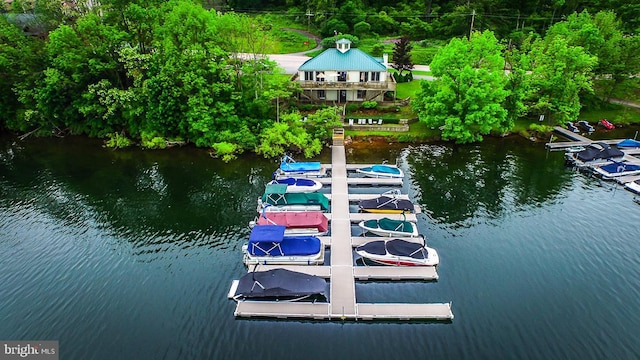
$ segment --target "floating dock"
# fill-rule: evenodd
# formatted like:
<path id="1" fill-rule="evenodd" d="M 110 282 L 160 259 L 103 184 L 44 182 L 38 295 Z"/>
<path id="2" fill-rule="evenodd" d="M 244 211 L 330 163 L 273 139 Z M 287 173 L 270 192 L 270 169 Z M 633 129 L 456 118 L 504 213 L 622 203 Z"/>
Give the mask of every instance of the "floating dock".
<path id="1" fill-rule="evenodd" d="M 368 198 L 363 195 L 348 195 L 348 185 L 399 185 L 403 184 L 401 179 L 348 178 L 348 171 L 367 165 L 347 165 L 345 151 L 342 141 L 334 136 L 334 144 L 332 148 L 332 164 L 326 168 L 331 170 L 331 179 L 325 183 L 331 183 L 331 213 L 327 214 L 331 222 L 331 235 L 320 239 L 331 248 L 330 265 L 318 266 L 288 265 L 258 265 L 250 271 L 263 271 L 278 267 L 314 275 L 329 279 L 330 283 L 329 303 L 244 301 L 238 302 L 234 315 L 240 317 L 252 317 L 355 320 L 440 320 L 451 321 L 454 317 L 451 308 L 451 303 L 430 303 L 426 304 L 406 303 L 357 303 L 355 288 L 355 280 L 411 280 L 434 281 L 439 278 L 435 267 L 355 266 L 353 248 L 367 241 L 385 238 L 375 237 L 354 237 L 351 233 L 352 222 L 385 217 L 417 221 L 416 214 L 373 214 L 349 212 L 349 202 L 359 198 Z M 408 238 L 417 241 L 422 241 L 422 238 Z"/>

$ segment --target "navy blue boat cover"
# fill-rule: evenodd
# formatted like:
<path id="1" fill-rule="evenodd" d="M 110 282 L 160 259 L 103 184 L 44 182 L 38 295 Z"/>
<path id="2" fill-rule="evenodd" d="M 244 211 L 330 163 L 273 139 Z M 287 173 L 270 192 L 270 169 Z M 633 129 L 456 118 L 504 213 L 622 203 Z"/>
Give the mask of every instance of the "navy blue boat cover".
<path id="1" fill-rule="evenodd" d="M 612 162 L 612 163 L 601 166 L 599 167 L 603 170 L 611 174 L 620 173 L 631 171 L 635 171 L 640 170 L 640 166 L 638 165 L 628 163 L 618 162 Z"/>
<path id="2" fill-rule="evenodd" d="M 405 241 L 406 240 L 394 239 L 387 242 L 386 246 L 389 253 L 393 255 L 400 256 L 408 256 L 417 259 L 423 259 L 427 257 L 427 251 L 424 246 L 418 243 Z"/>
<path id="3" fill-rule="evenodd" d="M 404 199 L 398 199 L 386 196 L 381 196 L 375 199 L 363 200 L 359 202 L 359 207 L 363 209 L 393 210 L 402 210 L 408 212 L 413 212 L 414 208 L 414 204 L 410 200 Z"/>
<path id="4" fill-rule="evenodd" d="M 289 186 L 295 185 L 300 186 L 308 186 L 310 187 L 315 185 L 314 181 L 309 179 L 295 178 L 285 178 L 283 179 L 278 179 L 277 178 L 276 183 L 281 184 L 285 184 Z"/>
<path id="5" fill-rule="evenodd" d="M 355 250 L 364 251 L 371 254 L 380 255 L 386 255 L 387 253 L 398 256 L 411 257 L 417 259 L 423 259 L 428 256 L 427 249 L 422 245 L 418 243 L 405 241 L 400 239 L 393 239 L 395 240 L 383 241 L 373 241 L 360 246 Z"/>
<path id="6" fill-rule="evenodd" d="M 328 286 L 327 281 L 319 277 L 289 270 L 280 268 L 262 272 L 250 272 L 241 277 L 239 281 L 235 296 L 258 299 L 263 298 L 293 298 L 312 295 L 323 295 L 327 298 L 328 290 Z"/>
<path id="7" fill-rule="evenodd" d="M 608 159 L 612 158 L 623 157 L 624 153 L 618 149 L 601 142 L 600 142 L 590 145 L 584 150 L 577 153 L 576 156 L 578 159 L 585 162 L 597 159 Z"/>
<path id="8" fill-rule="evenodd" d="M 255 256 L 306 256 L 318 254 L 321 249 L 321 242 L 319 238 L 312 236 L 291 236 L 285 237 L 284 232 L 285 226 L 273 225 L 259 225 L 254 227 L 250 236 L 248 247 L 249 252 Z"/>

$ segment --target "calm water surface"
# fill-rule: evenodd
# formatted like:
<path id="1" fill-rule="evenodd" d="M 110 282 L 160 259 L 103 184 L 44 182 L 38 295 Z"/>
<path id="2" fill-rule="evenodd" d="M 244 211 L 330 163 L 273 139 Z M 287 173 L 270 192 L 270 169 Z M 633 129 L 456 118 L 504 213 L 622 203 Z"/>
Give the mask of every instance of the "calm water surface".
<path id="1" fill-rule="evenodd" d="M 61 359 L 351 359 L 358 358 L 511 359 L 640 359 L 640 258 L 638 237 L 640 206 L 632 201 L 633 195 L 617 185 L 606 183 L 564 167 L 562 153 L 547 153 L 542 146 L 513 137 L 470 146 L 443 145 L 370 147 L 349 149 L 347 157 L 352 164 L 397 159 L 407 175 L 403 191 L 423 208 L 418 227 L 440 254 L 439 282 L 357 282 L 358 302 L 452 302 L 455 319 L 450 323 L 408 322 L 344 322 L 234 319 L 234 303 L 225 298 L 231 281 L 246 272 L 241 262 L 241 246 L 249 234 L 247 223 L 255 217 L 256 201 L 277 163 L 249 156 L 228 165 L 210 157 L 206 151 L 194 149 L 159 151 L 114 151 L 101 148 L 99 142 L 83 139 L 32 139 L 23 142 L 5 137 L 0 140 L 0 340 L 60 340 Z M 330 161 L 329 151 L 318 160 Z"/>

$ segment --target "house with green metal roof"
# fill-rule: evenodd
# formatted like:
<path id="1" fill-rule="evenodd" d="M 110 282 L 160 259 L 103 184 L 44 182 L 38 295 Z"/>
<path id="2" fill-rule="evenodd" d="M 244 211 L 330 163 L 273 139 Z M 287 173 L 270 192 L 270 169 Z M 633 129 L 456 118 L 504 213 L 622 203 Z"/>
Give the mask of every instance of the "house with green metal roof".
<path id="1" fill-rule="evenodd" d="M 383 101 L 387 92 L 395 99 L 396 82 L 388 71 L 388 59 L 386 55 L 381 59 L 377 59 L 356 48 L 351 48 L 351 41 L 344 39 L 339 39 L 336 43 L 336 47 L 327 50 L 303 63 L 299 68 L 293 80 L 298 82 L 303 90 L 300 100 L 315 103 L 329 102 L 334 103 L 340 103 L 370 101 Z"/>

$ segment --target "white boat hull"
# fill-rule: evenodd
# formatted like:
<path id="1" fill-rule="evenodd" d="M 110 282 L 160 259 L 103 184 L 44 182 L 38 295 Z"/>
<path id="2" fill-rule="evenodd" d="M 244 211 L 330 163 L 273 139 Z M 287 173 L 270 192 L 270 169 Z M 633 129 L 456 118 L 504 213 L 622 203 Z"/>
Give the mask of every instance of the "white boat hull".
<path id="1" fill-rule="evenodd" d="M 639 184 L 635 181 L 631 182 L 629 182 L 624 184 L 625 188 L 635 193 L 640 194 L 640 184 Z"/>
<path id="2" fill-rule="evenodd" d="M 439 264 L 439 256 L 435 249 L 427 247 L 426 246 L 428 257 L 424 259 L 417 259 L 405 256 L 396 256 L 391 254 L 383 255 L 372 254 L 364 251 L 356 251 L 357 254 L 362 257 L 369 260 L 382 265 L 397 266 L 435 266 Z"/>

